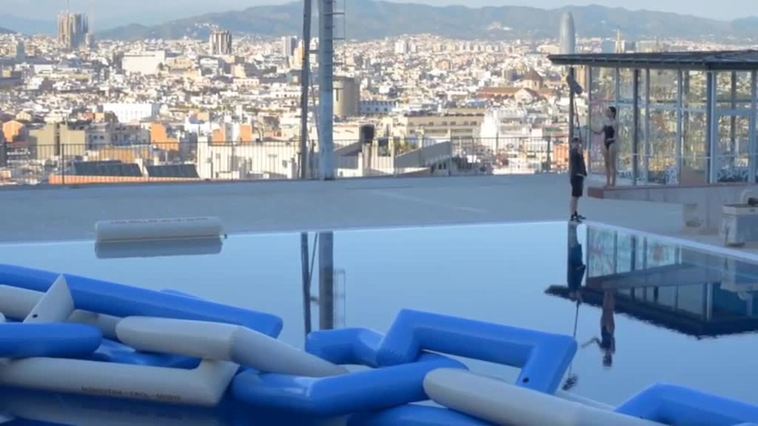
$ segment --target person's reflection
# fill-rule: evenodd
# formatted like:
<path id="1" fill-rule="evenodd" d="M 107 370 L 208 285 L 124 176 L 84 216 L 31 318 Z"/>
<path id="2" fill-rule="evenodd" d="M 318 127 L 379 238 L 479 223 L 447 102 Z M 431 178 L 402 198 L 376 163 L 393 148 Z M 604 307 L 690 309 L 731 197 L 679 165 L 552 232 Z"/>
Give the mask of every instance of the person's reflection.
<path id="1" fill-rule="evenodd" d="M 601 320 L 601 338 L 595 337 L 583 345 L 584 348 L 596 343 L 603 353 L 603 365 L 608 368 L 612 367 L 613 359 L 616 350 L 615 335 L 615 321 L 614 317 L 615 305 L 615 290 L 604 290 L 603 295 L 603 302 Z"/>
<path id="2" fill-rule="evenodd" d="M 583 262 L 583 249 L 578 240 L 577 233 L 577 225 L 572 223 L 568 225 L 567 280 L 569 291 L 569 298 L 578 304 L 582 302 L 581 288 L 584 275 L 586 270 L 586 266 Z"/>
<path id="3" fill-rule="evenodd" d="M 573 334 L 574 340 L 576 337 L 579 312 L 579 308 L 582 302 L 582 284 L 587 266 L 583 262 L 583 249 L 578 240 L 577 231 L 578 224 L 571 222 L 568 226 L 567 262 L 567 283 L 569 291 L 569 298 L 576 303 L 576 309 L 574 323 Z M 564 391 L 568 391 L 577 385 L 578 381 L 578 375 L 574 374 L 572 370 L 574 364 L 570 364 L 567 378 L 562 388 Z"/>

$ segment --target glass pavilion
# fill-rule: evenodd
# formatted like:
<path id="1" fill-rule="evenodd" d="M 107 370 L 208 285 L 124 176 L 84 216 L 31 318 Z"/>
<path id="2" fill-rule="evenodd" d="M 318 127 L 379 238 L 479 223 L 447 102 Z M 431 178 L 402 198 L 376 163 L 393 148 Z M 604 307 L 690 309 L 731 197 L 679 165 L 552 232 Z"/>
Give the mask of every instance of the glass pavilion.
<path id="1" fill-rule="evenodd" d="M 584 84 L 589 106 L 589 114 L 582 132 L 589 145 L 589 162 L 592 173 L 603 173 L 602 136 L 594 136 L 587 128 L 597 129 L 602 126 L 603 115 L 608 106 L 617 106 L 619 114 L 618 166 L 619 182 L 637 185 L 655 184 L 672 185 L 692 185 L 731 182 L 756 183 L 758 143 L 756 139 L 758 51 L 725 51 L 721 52 L 693 52 L 553 55 L 548 58 L 556 65 L 562 65 L 573 69 L 578 81 Z"/>

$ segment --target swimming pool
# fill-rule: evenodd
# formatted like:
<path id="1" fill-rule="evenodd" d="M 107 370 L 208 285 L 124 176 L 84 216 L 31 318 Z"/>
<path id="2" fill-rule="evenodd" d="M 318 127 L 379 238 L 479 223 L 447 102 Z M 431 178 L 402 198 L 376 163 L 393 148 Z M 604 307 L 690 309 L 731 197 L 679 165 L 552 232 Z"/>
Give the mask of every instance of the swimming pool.
<path id="1" fill-rule="evenodd" d="M 751 375 L 758 365 L 758 342 L 753 334 L 758 328 L 758 305 L 753 301 L 758 290 L 758 263 L 690 249 L 621 231 L 598 227 L 573 228 L 563 223 L 532 224 L 449 227 L 308 233 L 307 259 L 314 262 L 309 290 L 303 281 L 303 236 L 299 234 L 231 235 L 218 247 L 185 248 L 181 253 L 161 247 L 161 253 L 173 256 L 118 258 L 123 255 L 98 248 L 90 241 L 0 246 L 0 259 L 5 263 L 84 275 L 154 289 L 172 288 L 223 303 L 271 312 L 285 319 L 282 339 L 302 347 L 306 329 L 360 327 L 387 330 L 400 309 L 411 308 L 577 336 L 580 346 L 569 374 L 577 379 L 571 392 L 615 405 L 655 382 L 670 382 L 758 404 Z M 472 368 L 512 380 L 518 372 L 482 363 Z M 319 259 L 333 261 L 332 280 L 325 279 Z"/>

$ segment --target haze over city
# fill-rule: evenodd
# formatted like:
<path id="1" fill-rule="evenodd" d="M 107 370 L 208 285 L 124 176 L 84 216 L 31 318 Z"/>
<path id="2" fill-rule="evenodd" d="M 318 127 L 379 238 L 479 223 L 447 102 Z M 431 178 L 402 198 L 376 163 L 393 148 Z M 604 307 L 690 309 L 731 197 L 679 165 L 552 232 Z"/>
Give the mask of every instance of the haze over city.
<path id="1" fill-rule="evenodd" d="M 102 29 L 131 23 L 154 24 L 204 13 L 222 12 L 254 6 L 290 3 L 286 0 L 218 0 L 211 2 L 196 0 L 166 0 L 158 2 L 143 0 L 126 1 L 114 0 L 71 0 L 70 5 L 72 10 L 87 12 L 94 18 L 93 23 L 96 28 Z M 735 19 L 758 15 L 758 3 L 752 0 L 728 0 L 720 2 L 705 0 L 695 0 L 686 2 L 679 0 L 640 0 L 632 2 L 621 0 L 474 0 L 467 1 L 457 0 L 416 0 L 412 2 L 439 6 L 456 5 L 465 5 L 470 7 L 515 5 L 542 8 L 559 8 L 567 6 L 584 6 L 592 4 L 611 7 L 620 7 L 632 10 L 647 10 L 671 12 L 725 20 Z M 1 16 L 52 21 L 57 13 L 66 7 L 64 0 L 0 0 L 3 12 Z M 348 7 L 353 0 L 347 0 Z"/>

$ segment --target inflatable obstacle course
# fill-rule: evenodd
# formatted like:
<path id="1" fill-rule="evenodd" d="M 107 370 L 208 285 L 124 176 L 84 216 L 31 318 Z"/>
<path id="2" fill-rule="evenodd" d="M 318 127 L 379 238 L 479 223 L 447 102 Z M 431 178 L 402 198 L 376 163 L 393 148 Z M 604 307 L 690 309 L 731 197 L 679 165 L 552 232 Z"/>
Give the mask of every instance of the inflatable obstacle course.
<path id="1" fill-rule="evenodd" d="M 159 403 L 139 412 L 174 412 L 178 404 L 189 410 L 218 410 L 225 395 L 232 399 L 235 412 L 274 411 L 293 419 L 341 417 L 350 425 L 447 425 L 474 426 L 492 424 L 558 425 L 613 424 L 635 426 L 705 424 L 731 426 L 758 422 L 758 407 L 685 388 L 660 384 L 650 387 L 617 408 L 564 395 L 557 390 L 577 349 L 572 337 L 411 310 L 402 310 L 386 334 L 364 328 L 312 332 L 307 338 L 304 352 L 277 339 L 283 324 L 279 316 L 217 304 L 179 291 L 151 291 L 106 281 L 0 264 L 0 386 L 26 389 L 31 395 L 19 391 L 9 392 L 3 415 L 57 421 L 56 412 L 29 409 L 42 398 L 32 392 L 53 391 L 74 398 L 109 397 L 116 406 L 126 400 Z M 474 359 L 520 368 L 519 377 L 513 384 L 469 372 L 464 359 Z M 85 399 L 81 406 L 95 407 Z"/>

